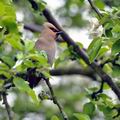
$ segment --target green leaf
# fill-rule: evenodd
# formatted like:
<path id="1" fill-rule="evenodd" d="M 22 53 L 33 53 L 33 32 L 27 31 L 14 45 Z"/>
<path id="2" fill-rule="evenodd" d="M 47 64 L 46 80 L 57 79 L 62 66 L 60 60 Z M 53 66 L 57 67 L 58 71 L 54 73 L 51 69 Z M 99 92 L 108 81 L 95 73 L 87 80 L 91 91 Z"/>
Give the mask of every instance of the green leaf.
<path id="1" fill-rule="evenodd" d="M 112 69 L 110 64 L 108 63 L 109 64 L 105 64 L 103 68 L 104 71 L 109 74 L 112 73 Z"/>
<path id="2" fill-rule="evenodd" d="M 118 24 L 117 24 L 113 27 L 112 32 L 120 32 L 120 25 Z"/>
<path id="3" fill-rule="evenodd" d="M 34 90 L 30 88 L 28 84 L 28 82 L 23 79 L 19 77 L 15 77 L 13 80 L 13 82 L 18 89 L 22 92 L 24 92 L 29 93 L 27 94 L 31 97 L 35 104 L 39 105 L 39 102 L 37 97 L 34 91 L 32 91 Z"/>
<path id="4" fill-rule="evenodd" d="M 26 40 L 25 43 L 25 50 L 29 52 L 30 51 L 34 48 L 35 44 L 35 42 L 31 40 Z"/>
<path id="5" fill-rule="evenodd" d="M 106 90 L 110 89 L 110 86 L 106 83 L 104 83 L 103 89 Z"/>
<path id="6" fill-rule="evenodd" d="M 104 55 L 110 48 L 107 46 L 102 46 L 100 50 L 99 49 L 98 57 L 100 57 Z"/>
<path id="7" fill-rule="evenodd" d="M 52 116 L 51 120 L 59 120 L 59 118 L 58 117 L 54 115 L 55 116 Z"/>
<path id="8" fill-rule="evenodd" d="M 112 99 L 107 95 L 103 93 L 99 94 L 99 96 L 105 101 L 109 99 L 110 100 Z"/>
<path id="9" fill-rule="evenodd" d="M 90 120 L 90 117 L 87 115 L 83 113 L 74 113 L 73 116 L 79 120 Z"/>
<path id="10" fill-rule="evenodd" d="M 101 0 L 96 0 L 94 1 L 96 6 L 100 9 L 104 9 L 105 5 L 104 4 Z"/>
<path id="11" fill-rule="evenodd" d="M 26 59 L 29 59 L 37 61 L 42 65 L 47 65 L 48 63 L 48 59 L 41 53 L 36 53 L 34 54 L 33 53 L 29 54 L 27 57 L 26 55 Z"/>
<path id="12" fill-rule="evenodd" d="M 120 39 L 118 40 L 113 44 L 112 49 L 112 55 L 116 55 L 115 54 L 120 52 Z"/>
<path id="13" fill-rule="evenodd" d="M 1 62 L 0 63 L 0 75 L 4 75 L 5 77 L 9 79 L 11 76 L 11 74 L 9 72 L 9 67 L 5 64 Z"/>
<path id="14" fill-rule="evenodd" d="M 89 58 L 90 62 L 92 63 L 96 58 L 97 57 L 103 42 L 102 43 L 102 38 L 95 38 L 91 43 L 88 48 L 87 51 Z"/>
<path id="15" fill-rule="evenodd" d="M 12 67 L 15 63 L 13 59 L 9 56 L 1 56 L 1 59 L 6 63 Z"/>
<path id="16" fill-rule="evenodd" d="M 13 81 L 15 85 L 20 91 L 25 92 L 29 91 L 30 90 L 30 86 L 29 88 L 28 82 L 23 79 L 19 77 L 15 77 Z"/>
<path id="17" fill-rule="evenodd" d="M 18 54 L 16 56 L 18 60 L 20 60 L 24 58 L 24 56 L 23 52 L 18 52 Z"/>
<path id="18" fill-rule="evenodd" d="M 117 110 L 113 110 L 112 113 L 112 117 L 115 117 L 119 114 Z"/>
<path id="19" fill-rule="evenodd" d="M 77 45 L 81 48 L 83 48 L 83 44 L 79 42 L 76 42 Z"/>
<path id="20" fill-rule="evenodd" d="M 82 2 L 84 2 L 84 0 L 79 0 Z"/>
<path id="21" fill-rule="evenodd" d="M 80 66 L 81 64 L 84 68 L 88 66 L 83 59 L 79 59 Z"/>
<path id="22" fill-rule="evenodd" d="M 89 115 L 92 116 L 95 110 L 95 105 L 91 102 L 84 104 L 83 111 L 84 113 Z"/>
<path id="23" fill-rule="evenodd" d="M 0 90 L 3 86 L 5 81 L 2 79 L 0 79 Z M 0 98 L 0 100 L 1 100 L 1 99 Z"/>
<path id="24" fill-rule="evenodd" d="M 68 64 L 68 59 L 70 59 L 71 54 L 69 50 L 70 49 L 65 49 L 59 56 L 59 57 L 55 62 L 55 66 L 54 64 L 55 68 L 60 67 L 65 63 L 66 65 L 66 60 Z"/>
<path id="25" fill-rule="evenodd" d="M 118 66 L 113 66 L 113 72 L 112 73 L 113 77 L 120 77 L 120 67 Z"/>
<path id="26" fill-rule="evenodd" d="M 16 34 L 8 34 L 6 37 L 6 41 L 10 43 L 12 47 L 18 49 L 19 50 L 23 50 L 23 46 L 21 42 L 20 41 L 20 36 Z"/>
<path id="27" fill-rule="evenodd" d="M 10 4 L 12 1 L 13 0 L 0 0 L 0 2 Z"/>
<path id="28" fill-rule="evenodd" d="M 25 66 L 28 67 L 32 67 L 30 68 L 34 67 L 34 64 L 31 60 L 27 59 L 23 61 Z"/>
<path id="29" fill-rule="evenodd" d="M 15 94 L 17 95 L 16 99 L 14 103 L 14 107 L 13 105 L 12 109 L 15 113 L 19 114 L 23 113 L 21 114 L 25 114 L 29 111 L 30 112 L 35 112 L 33 113 L 38 112 L 39 112 L 40 108 L 40 106 L 38 106 L 31 101 L 31 99 L 29 99 L 29 96 L 23 93 L 19 93 Z"/>
<path id="30" fill-rule="evenodd" d="M 47 3 L 41 0 L 42 1 L 38 2 L 38 4 L 40 11 L 43 11 L 45 8 Z"/>
<path id="31" fill-rule="evenodd" d="M 8 28 L 9 32 L 14 32 L 12 33 L 18 32 L 17 27 L 16 20 L 16 16 L 14 6 L 10 4 L 4 3 L 0 3 L 0 9 L 1 7 L 0 12 L 1 21 L 0 22 L 3 26 Z"/>
<path id="32" fill-rule="evenodd" d="M 58 44 L 62 49 L 66 49 L 68 47 L 66 42 L 61 42 Z"/>
<path id="33" fill-rule="evenodd" d="M 112 37 L 112 33 L 113 23 L 114 22 L 111 21 L 107 22 L 104 26 L 104 31 L 106 36 L 108 37 Z"/>
<path id="34" fill-rule="evenodd" d="M 9 79 L 10 77 L 11 79 L 11 75 L 8 71 L 0 70 L 0 75 L 4 75 L 5 77 Z"/>
<path id="35" fill-rule="evenodd" d="M 46 76 L 44 77 L 50 78 L 51 77 L 49 71 L 45 70 L 47 71 L 42 71 L 42 73 Z"/>
<path id="36" fill-rule="evenodd" d="M 3 16 L 2 23 L 6 28 L 7 28 L 9 33 L 15 33 L 13 34 L 18 33 L 18 31 L 16 21 L 15 16 L 5 16 L 4 18 Z"/>
<path id="37" fill-rule="evenodd" d="M 104 113 L 105 119 L 106 120 L 113 120 L 113 114 L 114 116 L 113 109 L 109 107 L 104 104 L 105 105 L 98 105 L 98 109 Z"/>
<path id="38" fill-rule="evenodd" d="M 0 16 L 1 20 L 0 21 L 0 25 L 8 31 L 7 35 L 3 35 L 5 36 L 5 40 L 10 43 L 12 47 L 20 50 L 23 50 L 23 46 L 20 41 L 20 37 L 19 32 L 17 27 L 16 16 L 15 9 L 13 5 L 8 3 L 10 3 L 10 1 L 6 2 L 0 2 L 0 9 L 1 7 L 0 12 Z"/>
<path id="39" fill-rule="evenodd" d="M 5 71 L 9 70 L 9 67 L 5 64 L 0 61 L 0 70 L 5 70 Z"/>

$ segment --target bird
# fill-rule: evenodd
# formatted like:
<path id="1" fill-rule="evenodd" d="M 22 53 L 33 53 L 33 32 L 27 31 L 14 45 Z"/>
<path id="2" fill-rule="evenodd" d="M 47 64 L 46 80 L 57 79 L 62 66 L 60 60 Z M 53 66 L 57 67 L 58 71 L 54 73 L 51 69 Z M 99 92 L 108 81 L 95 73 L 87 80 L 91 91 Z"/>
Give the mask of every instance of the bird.
<path id="1" fill-rule="evenodd" d="M 43 27 L 40 35 L 38 39 L 35 43 L 35 49 L 39 51 L 44 50 L 46 52 L 48 60 L 48 63 L 52 66 L 55 56 L 56 48 L 56 40 L 58 36 L 59 35 L 63 33 L 63 32 L 59 30 L 52 24 L 48 22 L 45 22 L 43 25 Z M 40 76 L 37 78 L 34 73 L 36 69 L 35 68 L 31 69 L 31 68 L 26 72 L 28 72 L 27 81 L 29 82 L 29 86 L 32 88 L 36 87 L 40 81 L 42 77 L 43 76 Z"/>
<path id="2" fill-rule="evenodd" d="M 58 35 L 62 33 L 62 32 L 57 29 L 54 25 L 48 22 L 45 22 L 43 25 L 43 29 L 42 30 L 39 38 L 36 42 L 35 44 L 35 48 L 38 50 L 44 50 L 46 53 L 48 58 L 48 62 L 51 66 L 52 65 L 55 57 L 56 47 L 56 39 L 58 36 Z"/>

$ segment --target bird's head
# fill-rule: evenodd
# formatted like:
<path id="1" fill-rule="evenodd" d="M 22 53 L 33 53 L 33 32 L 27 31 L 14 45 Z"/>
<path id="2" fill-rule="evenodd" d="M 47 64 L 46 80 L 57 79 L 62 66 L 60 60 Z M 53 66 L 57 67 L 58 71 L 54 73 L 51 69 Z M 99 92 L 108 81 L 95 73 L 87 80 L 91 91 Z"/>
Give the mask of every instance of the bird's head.
<path id="1" fill-rule="evenodd" d="M 43 31 L 45 32 L 51 37 L 52 36 L 55 40 L 57 38 L 59 34 L 62 34 L 62 31 L 58 30 L 54 25 L 48 22 L 45 22 L 43 25 Z"/>

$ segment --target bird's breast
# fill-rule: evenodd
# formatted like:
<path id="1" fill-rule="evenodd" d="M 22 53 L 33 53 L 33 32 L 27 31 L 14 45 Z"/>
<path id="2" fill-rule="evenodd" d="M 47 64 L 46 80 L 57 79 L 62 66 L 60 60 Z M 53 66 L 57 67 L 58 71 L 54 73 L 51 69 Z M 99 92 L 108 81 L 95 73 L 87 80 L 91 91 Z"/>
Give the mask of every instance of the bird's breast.
<path id="1" fill-rule="evenodd" d="M 35 48 L 38 50 L 44 50 L 47 54 L 48 58 L 48 62 L 51 64 L 52 64 L 55 57 L 56 46 L 56 42 L 55 41 L 49 42 L 51 41 L 47 42 L 38 40 L 35 44 Z"/>

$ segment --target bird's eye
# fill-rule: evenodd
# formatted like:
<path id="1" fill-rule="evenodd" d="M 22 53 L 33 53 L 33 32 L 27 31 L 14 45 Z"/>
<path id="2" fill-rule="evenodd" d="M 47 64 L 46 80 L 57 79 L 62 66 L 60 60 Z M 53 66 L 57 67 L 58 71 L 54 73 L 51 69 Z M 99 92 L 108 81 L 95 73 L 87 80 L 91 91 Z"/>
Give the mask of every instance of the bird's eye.
<path id="1" fill-rule="evenodd" d="M 52 27 L 49 28 L 54 32 L 58 32 L 58 30 Z"/>

